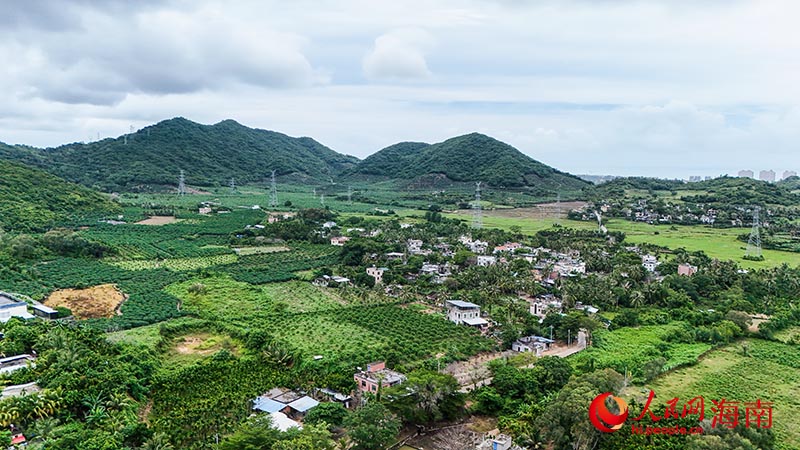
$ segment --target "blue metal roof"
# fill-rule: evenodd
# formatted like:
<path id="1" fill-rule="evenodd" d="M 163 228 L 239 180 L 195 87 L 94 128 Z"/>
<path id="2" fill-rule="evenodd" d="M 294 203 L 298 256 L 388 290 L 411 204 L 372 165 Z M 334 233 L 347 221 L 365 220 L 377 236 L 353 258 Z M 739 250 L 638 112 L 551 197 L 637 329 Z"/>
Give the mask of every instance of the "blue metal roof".
<path id="1" fill-rule="evenodd" d="M 253 408 L 254 409 L 269 413 L 278 412 L 284 409 L 286 405 L 271 399 L 263 397 L 258 397 L 252 402 L 254 403 Z"/>
<path id="2" fill-rule="evenodd" d="M 305 412 L 317 406 L 319 402 L 308 396 L 304 396 L 288 404 L 288 406 L 293 409 L 299 412 Z"/>

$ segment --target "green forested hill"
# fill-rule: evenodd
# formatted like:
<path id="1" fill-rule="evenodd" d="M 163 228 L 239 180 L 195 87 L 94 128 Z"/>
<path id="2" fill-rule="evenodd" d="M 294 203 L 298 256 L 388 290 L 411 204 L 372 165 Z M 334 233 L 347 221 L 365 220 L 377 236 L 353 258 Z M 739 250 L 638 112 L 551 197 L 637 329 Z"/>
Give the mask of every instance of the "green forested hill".
<path id="1" fill-rule="evenodd" d="M 175 118 L 144 128 L 126 138 L 107 139 L 87 144 L 76 143 L 43 150 L 17 146 L 0 148 L 0 157 L 32 164 L 71 181 L 108 191 L 121 190 L 157 189 L 176 185 L 180 169 L 185 170 L 187 183 L 192 186 L 211 186 L 217 184 L 227 184 L 231 177 L 238 183 L 263 182 L 272 170 L 276 170 L 278 175 L 300 180 L 311 178 L 326 180 L 355 165 L 356 158 L 337 153 L 310 138 L 294 138 L 277 132 L 248 128 L 232 120 L 223 121 L 214 125 L 203 125 L 181 118 Z"/>
<path id="2" fill-rule="evenodd" d="M 17 163 L 0 160 L 0 228 L 7 230 L 38 230 L 57 224 L 68 219 L 115 213 L 120 211 L 119 207 L 100 194 L 84 187 L 67 182 L 52 175 Z"/>
<path id="3" fill-rule="evenodd" d="M 546 189 L 561 187 L 565 189 L 585 187 L 590 183 L 569 174 L 558 171 L 525 155 L 513 147 L 490 137 L 476 133 L 452 138 L 440 143 L 429 145 L 418 143 L 401 143 L 388 147 L 365 159 L 349 174 L 353 176 L 364 175 L 410 180 L 430 174 L 443 174 L 451 180 L 460 182 L 481 181 L 496 187 L 518 187 L 533 186 Z"/>

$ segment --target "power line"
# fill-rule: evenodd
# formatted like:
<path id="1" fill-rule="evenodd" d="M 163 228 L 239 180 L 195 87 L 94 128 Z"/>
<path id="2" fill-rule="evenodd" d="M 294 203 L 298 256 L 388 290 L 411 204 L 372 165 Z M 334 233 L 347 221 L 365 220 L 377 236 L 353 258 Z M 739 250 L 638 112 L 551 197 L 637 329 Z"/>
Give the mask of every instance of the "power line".
<path id="1" fill-rule="evenodd" d="M 745 255 L 746 258 L 759 259 L 763 258 L 762 251 L 762 246 L 760 234 L 760 207 L 756 206 L 753 210 L 753 220 L 751 232 L 749 237 Z"/>

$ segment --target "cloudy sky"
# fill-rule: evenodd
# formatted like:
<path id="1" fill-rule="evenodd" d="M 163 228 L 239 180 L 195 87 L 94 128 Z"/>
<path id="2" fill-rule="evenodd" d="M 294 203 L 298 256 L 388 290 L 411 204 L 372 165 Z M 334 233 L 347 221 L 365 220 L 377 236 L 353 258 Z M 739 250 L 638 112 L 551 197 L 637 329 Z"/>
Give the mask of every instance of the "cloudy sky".
<path id="1" fill-rule="evenodd" d="M 405 140 L 436 142 L 475 130 L 508 142 L 534 158 L 572 173 L 666 176 L 717 175 L 743 169 L 800 170 L 800 8 L 795 0 L 542 0 L 534 1 L 420 0 L 398 1 L 350 0 L 239 1 L 185 0 L 10 0 L 3 3 L 0 24 L 0 141 L 43 146 L 114 136 L 176 115 L 207 124 L 230 118 L 249 126 L 312 137 L 338 151 L 364 157 L 392 143 Z"/>

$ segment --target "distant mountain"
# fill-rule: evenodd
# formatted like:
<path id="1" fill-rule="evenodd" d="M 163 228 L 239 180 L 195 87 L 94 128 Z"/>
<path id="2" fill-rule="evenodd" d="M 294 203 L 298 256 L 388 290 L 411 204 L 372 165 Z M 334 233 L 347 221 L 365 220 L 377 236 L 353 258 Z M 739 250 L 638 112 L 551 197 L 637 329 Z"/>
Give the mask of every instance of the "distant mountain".
<path id="1" fill-rule="evenodd" d="M 120 207 L 102 195 L 87 188 L 71 183 L 47 173 L 18 163 L 0 160 L 0 224 L 2 230 L 40 230 L 59 224 L 64 221 L 102 215 L 115 214 L 121 211 Z"/>
<path id="2" fill-rule="evenodd" d="M 563 188 L 567 190 L 584 188 L 590 184 L 577 177 L 554 169 L 527 156 L 511 146 L 495 139 L 478 133 L 474 133 L 449 139 L 443 142 L 431 145 L 413 142 L 399 143 L 386 148 L 366 158 L 352 170 L 347 172 L 346 176 L 362 176 L 392 179 L 413 180 L 439 174 L 454 182 L 465 182 L 482 181 L 491 186 L 512 188 L 533 187 L 552 190 Z"/>
<path id="3" fill-rule="evenodd" d="M 337 153 L 308 137 L 294 138 L 280 133 L 246 127 L 232 120 L 226 120 L 214 125 L 202 125 L 183 118 L 175 118 L 144 128 L 133 134 L 86 144 L 78 143 L 47 149 L 13 146 L 0 146 L 0 158 L 17 160 L 34 165 L 71 181 L 105 190 L 149 190 L 176 186 L 180 170 L 185 170 L 187 184 L 193 186 L 210 186 L 227 183 L 233 177 L 237 183 L 264 182 L 273 169 L 284 179 L 302 180 L 311 179 L 327 180 L 354 166 L 359 161 L 355 158 Z"/>

